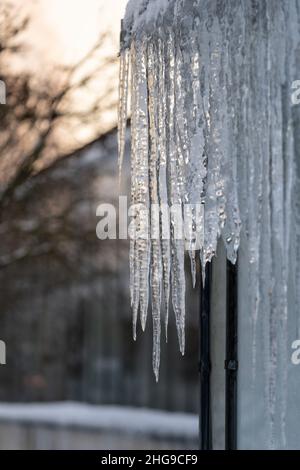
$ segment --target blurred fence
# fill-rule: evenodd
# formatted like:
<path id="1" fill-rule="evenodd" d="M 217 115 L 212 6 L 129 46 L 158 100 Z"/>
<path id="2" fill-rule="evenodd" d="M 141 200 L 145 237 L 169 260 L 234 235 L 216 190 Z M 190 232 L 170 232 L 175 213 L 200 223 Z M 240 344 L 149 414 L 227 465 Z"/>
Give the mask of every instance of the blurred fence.
<path id="1" fill-rule="evenodd" d="M 198 402 L 198 335 L 197 288 L 194 292 L 189 281 L 187 293 L 187 352 L 184 358 L 179 354 L 174 320 L 170 322 L 168 345 L 163 344 L 160 380 L 156 385 L 152 371 L 152 328 L 150 314 L 145 335 L 139 334 L 136 344 L 132 339 L 131 317 L 129 296 L 128 241 L 109 240 L 101 241 L 96 238 L 96 208 L 101 202 L 117 204 L 118 191 L 116 134 L 114 131 L 75 154 L 62 159 L 19 188 L 14 199 L 3 212 L 0 227 L 2 241 L 0 251 L 0 294 L 1 298 L 0 339 L 6 341 L 7 365 L 0 367 L 0 400 L 18 402 L 72 400 L 100 404 L 116 404 L 151 407 L 169 410 L 196 412 Z M 130 167 L 128 153 L 125 162 L 123 193 L 128 186 Z"/>

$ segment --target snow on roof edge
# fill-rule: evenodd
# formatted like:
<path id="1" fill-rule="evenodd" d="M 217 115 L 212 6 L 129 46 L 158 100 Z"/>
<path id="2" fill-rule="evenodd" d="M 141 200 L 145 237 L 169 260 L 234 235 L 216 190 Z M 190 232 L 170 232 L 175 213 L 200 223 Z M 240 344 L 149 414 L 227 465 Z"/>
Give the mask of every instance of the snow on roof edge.
<path id="1" fill-rule="evenodd" d="M 125 47 L 127 47 L 130 41 L 130 36 L 143 27 L 156 21 L 159 16 L 162 16 L 171 5 L 174 4 L 174 0 L 129 0 L 126 7 L 125 14 L 123 22 L 124 42 Z"/>

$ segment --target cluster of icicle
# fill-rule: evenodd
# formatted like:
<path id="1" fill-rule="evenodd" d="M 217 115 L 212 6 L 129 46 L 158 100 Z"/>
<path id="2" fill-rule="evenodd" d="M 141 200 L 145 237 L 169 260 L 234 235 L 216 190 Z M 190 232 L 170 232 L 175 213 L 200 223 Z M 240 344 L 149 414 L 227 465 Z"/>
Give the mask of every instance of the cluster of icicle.
<path id="1" fill-rule="evenodd" d="M 145 328 L 150 291 L 154 334 L 153 361 L 154 372 L 158 379 L 160 355 L 161 310 L 164 311 L 165 326 L 167 330 L 170 295 L 175 315 L 180 349 L 184 355 L 185 343 L 184 335 L 185 319 L 185 278 L 184 269 L 185 247 L 189 251 L 193 281 L 196 282 L 196 246 L 199 250 L 202 272 L 216 252 L 218 238 L 222 235 L 227 248 L 228 257 L 235 263 L 239 243 L 240 223 L 235 180 L 236 166 L 232 137 L 236 129 L 226 125 L 226 117 L 230 112 L 227 91 L 227 81 L 233 79 L 222 72 L 229 65 L 223 62 L 230 57 L 222 57 L 222 49 L 226 32 L 220 25 L 212 24 L 210 35 L 204 20 L 195 15 L 180 16 L 176 10 L 181 4 L 176 1 L 170 12 L 174 16 L 169 24 L 158 20 L 152 31 L 138 32 L 130 35 L 130 43 L 121 47 L 119 137 L 120 172 L 124 153 L 128 89 L 131 88 L 131 203 L 149 207 L 154 204 L 172 206 L 181 204 L 183 220 L 185 204 L 190 208 L 189 220 L 183 224 L 191 226 L 185 235 L 185 239 L 175 238 L 174 222 L 170 211 L 169 224 L 170 237 L 152 237 L 153 230 L 162 230 L 162 225 L 153 227 L 150 210 L 147 216 L 141 211 L 137 225 L 149 231 L 149 238 L 131 240 L 130 253 L 131 290 L 134 336 L 139 312 L 142 328 Z"/>
<path id="2" fill-rule="evenodd" d="M 300 288 L 294 285 L 299 279 L 300 239 L 295 228 L 300 219 L 299 196 L 299 159 L 295 158 L 296 143 L 299 139 L 299 117 L 290 100 L 291 83 L 298 78 L 295 74 L 297 47 L 299 56 L 299 2 L 295 0 L 284 1 L 166 0 L 131 0 L 128 5 L 123 27 L 121 50 L 119 129 L 120 170 L 124 153 L 128 89 L 131 95 L 131 196 L 133 204 L 203 204 L 200 216 L 192 215 L 193 230 L 197 235 L 202 270 L 215 254 L 219 237 L 223 237 L 228 259 L 235 263 L 239 246 L 244 243 L 244 251 L 239 262 L 240 270 L 247 273 L 239 282 L 244 283 L 245 307 L 252 315 L 254 362 L 256 357 L 256 327 L 260 312 L 266 316 L 262 322 L 265 339 L 263 365 L 267 373 L 266 392 L 274 426 L 275 409 L 279 402 L 284 403 L 284 393 L 276 388 L 276 367 L 278 363 L 278 348 L 285 349 L 288 305 L 288 284 L 292 293 L 291 301 L 300 309 Z M 130 249 L 131 295 L 135 336 L 138 312 L 144 329 L 150 296 L 154 331 L 153 364 L 156 378 L 159 370 L 161 323 L 161 310 L 167 327 L 170 296 L 175 314 L 181 353 L 184 353 L 185 291 L 184 258 L 187 244 L 195 283 L 195 237 L 182 241 L 174 238 L 173 229 L 174 222 L 170 217 L 170 238 L 132 240 Z M 138 223 L 151 233 L 151 213 L 146 221 L 143 212 Z M 284 421 L 284 407 L 282 403 L 282 421 Z"/>

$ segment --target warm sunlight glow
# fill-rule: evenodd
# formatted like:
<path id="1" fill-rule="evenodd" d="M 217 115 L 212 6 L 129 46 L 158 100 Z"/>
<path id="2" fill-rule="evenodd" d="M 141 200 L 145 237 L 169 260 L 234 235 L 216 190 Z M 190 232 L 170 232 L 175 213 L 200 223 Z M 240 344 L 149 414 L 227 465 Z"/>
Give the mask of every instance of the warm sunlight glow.
<path id="1" fill-rule="evenodd" d="M 83 56 L 96 40 L 100 31 L 105 31 L 110 28 L 115 40 L 115 48 L 118 44 L 119 30 L 120 21 L 125 11 L 126 0 L 115 0 L 111 1 L 99 0 L 31 0 L 25 4 L 28 11 L 33 12 L 32 24 L 30 31 L 31 39 L 37 51 L 43 52 L 39 59 L 44 61 L 63 62 L 73 62 L 79 59 Z"/>
<path id="2" fill-rule="evenodd" d="M 105 56 L 114 56 L 118 55 L 120 22 L 124 14 L 127 0 L 114 0 L 109 2 L 104 0 L 28 0 L 25 4 L 19 0 L 12 1 L 30 16 L 30 23 L 24 39 L 28 45 L 20 58 L 18 56 L 18 66 L 37 71 L 38 76 L 46 76 L 52 73 L 58 65 L 67 65 L 74 64 L 84 57 L 98 39 L 101 33 L 108 32 L 111 37 L 105 43 L 99 53 Z M 117 97 L 118 77 L 118 67 L 114 64 L 109 71 L 105 70 L 94 85 L 81 95 L 75 106 L 85 108 L 98 93 L 105 93 L 106 89 L 114 87 Z M 99 133 L 97 128 L 85 125 L 76 131 L 76 141 L 84 143 Z M 116 124 L 116 108 L 106 109 L 101 119 L 101 126 L 107 130 Z M 64 134 L 65 144 L 68 137 Z"/>

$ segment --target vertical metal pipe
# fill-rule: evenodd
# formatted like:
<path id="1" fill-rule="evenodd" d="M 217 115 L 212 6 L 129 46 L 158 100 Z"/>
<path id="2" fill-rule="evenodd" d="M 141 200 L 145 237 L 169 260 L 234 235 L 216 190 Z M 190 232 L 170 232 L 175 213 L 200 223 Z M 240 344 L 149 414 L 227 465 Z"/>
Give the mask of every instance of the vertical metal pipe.
<path id="1" fill-rule="evenodd" d="M 200 312 L 200 359 L 199 363 L 200 379 L 200 402 L 199 425 L 199 445 L 201 450 L 207 450 L 212 449 L 211 411 L 210 398 L 210 373 L 211 369 L 210 350 L 210 317 L 211 295 L 211 263 L 207 263 L 205 270 L 205 284 L 201 283 Z"/>
<path id="2" fill-rule="evenodd" d="M 227 285 L 226 289 L 227 293 L 226 306 L 226 353 L 225 368 L 226 372 L 225 399 L 225 450 L 233 450 L 237 449 L 237 382 L 238 360 L 238 310 L 237 305 L 238 297 L 237 264 L 233 265 L 230 261 L 227 260 Z"/>

